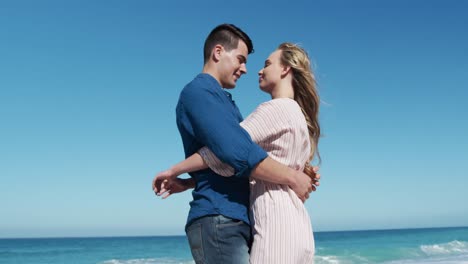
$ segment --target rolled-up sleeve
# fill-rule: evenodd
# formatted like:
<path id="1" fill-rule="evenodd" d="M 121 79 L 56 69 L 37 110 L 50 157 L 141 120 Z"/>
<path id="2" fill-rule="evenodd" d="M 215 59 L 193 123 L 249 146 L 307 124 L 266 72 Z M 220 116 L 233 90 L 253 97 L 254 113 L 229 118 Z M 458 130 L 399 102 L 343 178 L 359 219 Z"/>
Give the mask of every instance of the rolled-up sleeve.
<path id="1" fill-rule="evenodd" d="M 223 98 L 224 94 L 204 87 L 198 87 L 198 89 L 187 89 L 183 91 L 179 100 L 179 111 L 184 111 L 190 125 L 195 138 L 203 145 L 207 147 L 223 162 L 231 166 L 234 170 L 236 177 L 249 177 L 252 170 L 257 164 L 267 157 L 267 153 L 255 143 L 252 140 L 249 134 L 240 126 L 239 121 L 235 114 L 230 107 L 228 98 Z"/>

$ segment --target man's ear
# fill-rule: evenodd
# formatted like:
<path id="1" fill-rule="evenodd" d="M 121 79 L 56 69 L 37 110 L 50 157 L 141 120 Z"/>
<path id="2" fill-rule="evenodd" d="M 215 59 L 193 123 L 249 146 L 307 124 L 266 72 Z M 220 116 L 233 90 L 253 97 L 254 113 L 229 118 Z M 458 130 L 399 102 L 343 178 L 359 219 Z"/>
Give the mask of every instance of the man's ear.
<path id="1" fill-rule="evenodd" d="M 282 68 L 281 77 L 283 78 L 289 74 L 289 73 L 293 71 L 292 70 L 291 66 L 282 66 Z"/>
<path id="2" fill-rule="evenodd" d="M 224 51 L 224 50 L 223 46 L 218 44 L 218 45 L 215 46 L 212 51 L 212 57 L 215 62 L 218 62 L 220 60 L 221 56 L 221 55 Z"/>

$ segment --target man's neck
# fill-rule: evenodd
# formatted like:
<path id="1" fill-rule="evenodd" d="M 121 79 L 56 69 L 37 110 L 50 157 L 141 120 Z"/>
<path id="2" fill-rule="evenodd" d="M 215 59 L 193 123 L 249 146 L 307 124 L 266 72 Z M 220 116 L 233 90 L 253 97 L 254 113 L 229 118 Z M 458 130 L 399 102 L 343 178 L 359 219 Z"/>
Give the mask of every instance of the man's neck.
<path id="1" fill-rule="evenodd" d="M 215 69 L 211 66 L 209 64 L 205 64 L 202 70 L 202 73 L 207 74 L 208 74 L 214 78 L 220 85 L 221 87 L 221 83 L 220 83 L 216 69 Z"/>

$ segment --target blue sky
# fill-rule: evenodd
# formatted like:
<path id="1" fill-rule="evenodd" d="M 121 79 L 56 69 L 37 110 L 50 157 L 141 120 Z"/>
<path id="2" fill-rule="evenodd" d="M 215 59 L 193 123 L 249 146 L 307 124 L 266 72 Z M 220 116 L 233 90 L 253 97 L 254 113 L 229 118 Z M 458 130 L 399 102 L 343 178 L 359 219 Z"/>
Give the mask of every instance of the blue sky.
<path id="1" fill-rule="evenodd" d="M 149 1 L 1 1 L 0 10 L 0 237 L 151 235 L 182 234 L 191 197 L 189 192 L 164 200 L 154 197 L 150 184 L 155 173 L 180 160 L 184 155 L 175 122 L 175 107 L 181 88 L 202 70 L 202 43 L 212 27 L 225 22 L 234 23 L 247 32 L 254 42 L 255 52 L 248 59 L 248 74 L 240 79 L 232 94 L 245 117 L 259 104 L 270 98 L 257 88 L 257 73 L 266 57 L 283 41 L 300 43 L 309 51 L 318 81 L 322 101 L 320 117 L 324 135 L 320 141 L 322 185 L 306 203 L 315 231 L 468 225 L 468 209 L 466 189 L 468 185 L 468 74 L 467 2 L 459 1 L 328 1 L 267 2 L 239 1 L 226 4 L 215 1 Z"/>

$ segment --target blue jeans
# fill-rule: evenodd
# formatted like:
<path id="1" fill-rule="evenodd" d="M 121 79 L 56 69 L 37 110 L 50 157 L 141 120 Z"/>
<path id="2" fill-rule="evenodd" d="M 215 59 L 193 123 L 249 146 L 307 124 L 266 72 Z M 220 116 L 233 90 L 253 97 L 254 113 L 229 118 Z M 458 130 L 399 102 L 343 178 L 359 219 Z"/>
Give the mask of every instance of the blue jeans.
<path id="1" fill-rule="evenodd" d="M 197 264 L 249 264 L 249 250 L 251 243 L 251 235 L 250 226 L 242 221 L 233 219 L 220 215 L 206 216 L 198 219 L 191 223 L 186 229 L 187 234 L 193 258 Z"/>

